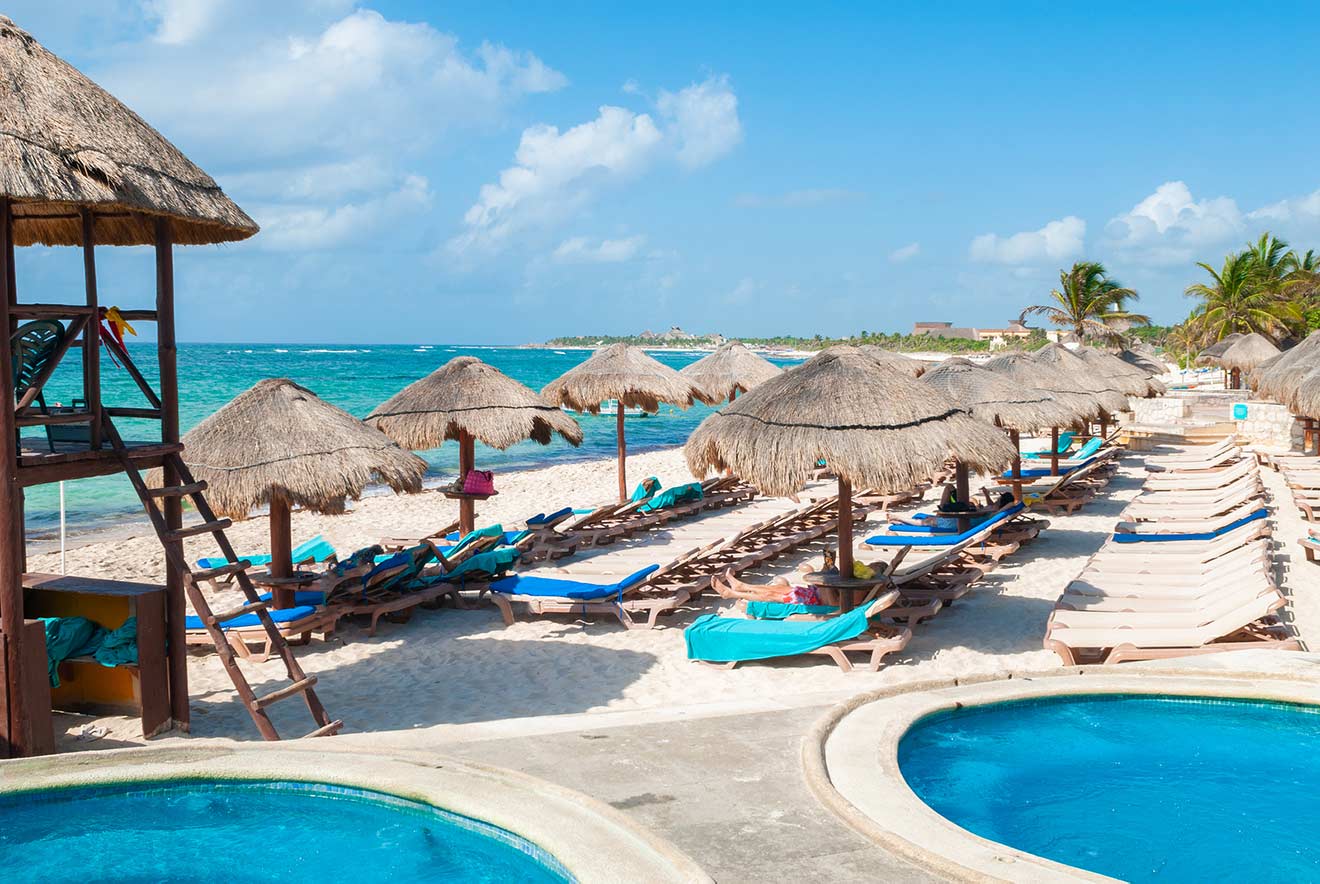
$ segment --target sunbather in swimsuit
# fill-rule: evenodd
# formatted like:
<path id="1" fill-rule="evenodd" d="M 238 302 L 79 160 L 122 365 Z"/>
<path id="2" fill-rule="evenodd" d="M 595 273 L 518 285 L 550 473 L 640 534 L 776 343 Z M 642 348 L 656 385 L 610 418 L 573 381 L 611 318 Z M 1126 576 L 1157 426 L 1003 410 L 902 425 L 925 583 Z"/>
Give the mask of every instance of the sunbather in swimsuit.
<path id="1" fill-rule="evenodd" d="M 751 601 L 820 606 L 835 606 L 839 604 L 838 591 L 824 587 L 820 588 L 794 584 L 784 577 L 773 578 L 769 583 L 760 585 L 750 584 L 737 579 L 730 571 L 712 580 L 712 586 L 720 596 L 738 601 L 734 606 L 723 611 L 721 616 L 746 618 L 746 604 Z M 787 619 L 826 619 L 827 615 L 797 614 Z M 810 565 L 802 565 L 803 570 L 810 570 Z"/>

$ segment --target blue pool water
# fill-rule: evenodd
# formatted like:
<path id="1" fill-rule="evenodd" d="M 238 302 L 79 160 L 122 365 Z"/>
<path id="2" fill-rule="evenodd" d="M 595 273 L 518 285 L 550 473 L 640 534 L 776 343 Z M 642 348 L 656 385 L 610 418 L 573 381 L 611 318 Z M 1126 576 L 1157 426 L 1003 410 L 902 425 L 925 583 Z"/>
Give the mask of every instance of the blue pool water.
<path id="1" fill-rule="evenodd" d="M 1320 881 L 1320 713 L 1316 707 L 1243 700 L 1104 695 L 995 704 L 933 715 L 915 724 L 899 745 L 900 768 L 911 789 L 936 812 L 977 835 L 1072 866 L 1132 881 Z"/>
<path id="2" fill-rule="evenodd" d="M 553 858 L 519 837 L 493 826 L 392 796 L 317 784 L 189 782 L 60 790 L 0 798 L 0 880 L 8 884 L 84 884 L 95 881 L 170 882 L 180 881 L 275 882 L 282 884 L 438 881 L 457 882 L 559 882 L 572 880 Z"/>

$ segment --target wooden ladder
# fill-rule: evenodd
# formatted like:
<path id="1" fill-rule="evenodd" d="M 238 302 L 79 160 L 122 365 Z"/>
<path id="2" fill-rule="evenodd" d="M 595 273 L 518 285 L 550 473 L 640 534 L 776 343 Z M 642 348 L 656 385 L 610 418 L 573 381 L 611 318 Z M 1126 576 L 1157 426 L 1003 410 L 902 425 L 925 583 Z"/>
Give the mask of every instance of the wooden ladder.
<path id="1" fill-rule="evenodd" d="M 178 453 L 166 454 L 165 467 L 172 468 L 182 484 L 158 488 L 149 488 L 110 418 L 103 418 L 103 435 L 110 443 L 140 498 L 165 551 L 169 565 L 183 574 L 186 593 L 209 636 L 244 705 L 265 740 L 281 739 L 267 713 L 267 706 L 299 694 L 303 697 L 317 726 L 306 737 L 328 736 L 337 733 L 343 726 L 342 720 L 331 720 L 315 693 L 316 675 L 306 675 L 268 612 L 269 603 L 261 601 L 247 573 L 252 563 L 238 558 L 224 532 L 233 523 L 228 519 L 217 519 L 204 496 L 207 485 L 204 481 L 196 481 Z M 255 614 L 266 632 L 271 648 L 284 662 L 290 683 L 261 696 L 255 694 L 239 666 L 234 650 L 220 627 L 221 623 L 246 614 Z M 182 539 L 210 533 L 228 562 L 222 567 L 192 571 L 183 552 Z M 245 596 L 245 603 L 229 610 L 212 612 L 199 583 L 223 576 L 233 576 Z M 203 522 L 174 530 L 169 528 L 160 500 L 190 497 Z"/>

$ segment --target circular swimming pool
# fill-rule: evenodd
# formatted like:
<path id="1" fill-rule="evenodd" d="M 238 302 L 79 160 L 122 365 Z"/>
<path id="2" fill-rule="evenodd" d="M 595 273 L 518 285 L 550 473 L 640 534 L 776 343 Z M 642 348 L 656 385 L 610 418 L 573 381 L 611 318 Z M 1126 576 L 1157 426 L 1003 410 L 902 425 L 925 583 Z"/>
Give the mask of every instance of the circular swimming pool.
<path id="1" fill-rule="evenodd" d="M 573 880 L 557 859 L 524 839 L 492 825 L 392 795 L 314 783 L 193 781 L 162 784 L 121 784 L 13 794 L 0 797 L 0 881 L 15 884 L 100 880 L 167 881 L 207 879 L 243 881 L 322 882 L 331 879 L 356 882 L 441 880 L 459 882 L 523 881 L 544 884 Z"/>
<path id="2" fill-rule="evenodd" d="M 898 742 L 898 767 L 913 792 L 941 816 L 983 838 L 1078 868 L 1133 881 L 1317 880 L 1320 871 L 1320 707 L 1267 701 L 1132 694 L 1098 694 L 1033 698 L 936 712 L 917 720 Z"/>

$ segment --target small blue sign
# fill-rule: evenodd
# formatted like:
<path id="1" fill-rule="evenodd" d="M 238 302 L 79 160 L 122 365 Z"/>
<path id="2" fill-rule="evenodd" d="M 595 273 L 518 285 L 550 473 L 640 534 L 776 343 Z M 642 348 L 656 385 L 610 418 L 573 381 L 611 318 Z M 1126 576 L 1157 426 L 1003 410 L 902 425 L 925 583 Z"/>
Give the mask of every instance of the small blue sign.
<path id="1" fill-rule="evenodd" d="M 1243 403 L 1233 404 L 1232 415 L 1234 420 L 1243 420 L 1247 419 L 1248 413 L 1247 405 Z"/>

